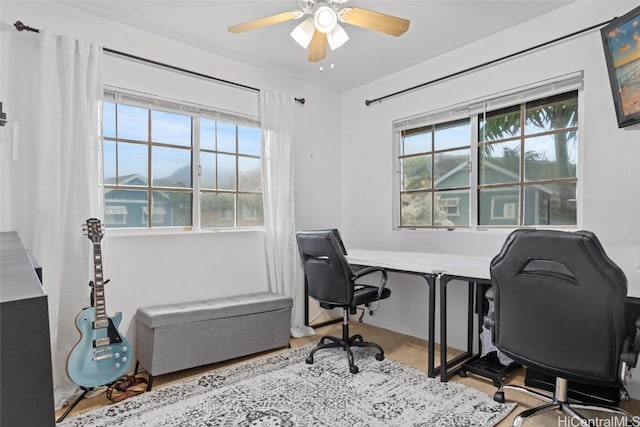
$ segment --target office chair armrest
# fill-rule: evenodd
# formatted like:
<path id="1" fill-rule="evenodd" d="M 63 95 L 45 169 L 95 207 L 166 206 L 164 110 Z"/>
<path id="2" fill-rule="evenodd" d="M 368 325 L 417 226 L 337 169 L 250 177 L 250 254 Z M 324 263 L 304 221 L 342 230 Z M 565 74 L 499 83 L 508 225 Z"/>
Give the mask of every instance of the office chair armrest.
<path id="1" fill-rule="evenodd" d="M 380 267 L 367 267 L 353 273 L 353 279 L 354 281 L 366 275 L 376 272 L 381 272 L 381 278 L 380 282 L 378 286 L 378 291 L 377 295 L 379 299 L 381 297 L 387 282 L 387 278 L 388 276 L 387 272 L 384 268 Z"/>
<path id="2" fill-rule="evenodd" d="M 636 367 L 640 350 L 640 318 L 636 320 L 635 327 L 636 325 L 635 337 L 633 341 L 633 345 L 631 345 L 631 341 L 629 337 L 625 342 L 623 347 L 623 351 L 621 355 L 621 360 L 626 363 L 630 367 Z"/>

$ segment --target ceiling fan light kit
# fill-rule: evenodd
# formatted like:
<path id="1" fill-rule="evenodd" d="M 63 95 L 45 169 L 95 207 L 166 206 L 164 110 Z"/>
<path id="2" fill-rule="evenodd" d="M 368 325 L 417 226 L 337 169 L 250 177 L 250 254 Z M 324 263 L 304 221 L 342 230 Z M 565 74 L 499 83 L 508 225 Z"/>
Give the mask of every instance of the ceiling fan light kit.
<path id="1" fill-rule="evenodd" d="M 309 46 L 315 29 L 313 22 L 307 19 L 301 23 L 297 26 L 294 29 L 290 34 L 293 39 L 302 47 L 305 49 Z"/>
<path id="2" fill-rule="evenodd" d="M 315 28 L 319 31 L 323 33 L 329 33 L 336 27 L 338 20 L 336 12 L 332 8 L 328 6 L 321 6 L 317 8 L 314 14 L 314 22 Z"/>
<path id="3" fill-rule="evenodd" d="M 290 35 L 299 45 L 308 50 L 308 62 L 315 62 L 322 61 L 326 56 L 327 46 L 333 50 L 343 45 L 349 38 L 348 34 L 337 22 L 341 22 L 372 30 L 397 37 L 403 34 L 409 29 L 410 20 L 364 9 L 352 7 L 340 7 L 349 0 L 296 0 L 301 10 L 286 12 L 234 25 L 228 27 L 229 32 L 238 33 L 301 18 L 306 15 L 312 15 L 294 28 Z"/>
<path id="4" fill-rule="evenodd" d="M 332 50 L 334 50 L 343 45 L 350 38 L 346 32 L 340 25 L 336 25 L 334 29 L 327 35 L 327 40 L 329 45 Z"/>

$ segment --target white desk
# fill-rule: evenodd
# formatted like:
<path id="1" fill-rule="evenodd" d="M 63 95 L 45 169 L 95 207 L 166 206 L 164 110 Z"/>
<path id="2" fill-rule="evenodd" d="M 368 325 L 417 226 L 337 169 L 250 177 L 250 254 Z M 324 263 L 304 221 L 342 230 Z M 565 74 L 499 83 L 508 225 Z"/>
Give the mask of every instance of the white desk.
<path id="1" fill-rule="evenodd" d="M 448 367 L 453 366 L 473 356 L 473 325 L 474 301 L 478 304 L 482 304 L 482 295 L 478 295 L 480 290 L 476 283 L 490 283 L 490 273 L 489 269 L 491 258 L 450 254 L 419 252 L 382 251 L 376 250 L 350 249 L 346 258 L 351 265 L 378 266 L 392 272 L 419 275 L 425 279 L 429 287 L 428 352 L 428 360 L 427 373 L 431 378 L 439 374 L 443 382 L 456 372 L 449 372 Z M 446 290 L 448 283 L 453 280 L 459 280 L 468 283 L 467 351 L 451 360 L 447 360 L 446 350 L 447 346 L 447 294 Z M 438 277 L 440 281 L 440 367 L 434 367 L 435 353 L 435 282 Z M 478 308 L 478 322 L 482 323 L 482 310 Z"/>
<path id="2" fill-rule="evenodd" d="M 489 267 L 492 257 L 463 256 L 465 255 L 419 252 L 387 251 L 358 249 L 350 249 L 346 258 L 352 264 L 375 266 L 402 271 L 440 275 L 444 274 L 490 280 Z"/>

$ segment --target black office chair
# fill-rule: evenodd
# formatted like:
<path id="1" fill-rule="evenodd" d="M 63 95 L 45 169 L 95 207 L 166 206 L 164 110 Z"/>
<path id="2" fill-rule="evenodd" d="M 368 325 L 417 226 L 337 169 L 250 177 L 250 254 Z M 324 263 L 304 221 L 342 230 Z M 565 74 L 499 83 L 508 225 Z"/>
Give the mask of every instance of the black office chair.
<path id="1" fill-rule="evenodd" d="M 384 359 L 384 350 L 377 344 L 363 341 L 363 337 L 359 333 L 349 338 L 349 314 L 356 314 L 356 306 L 367 305 L 372 302 L 388 298 L 392 292 L 386 288 L 387 272 L 378 267 L 366 267 L 354 273 L 345 257 L 346 251 L 337 230 L 302 231 L 297 232 L 297 241 L 307 280 L 309 296 L 320 302 L 319 306 L 326 309 L 343 308 L 343 314 L 342 337 L 324 336 L 306 359 L 306 363 L 313 364 L 314 360 L 314 354 L 321 349 L 339 347 L 345 349 L 348 359 L 350 372 L 356 374 L 359 370 L 355 364 L 351 347 L 372 347 L 379 350 L 375 357 L 380 361 Z M 378 286 L 355 284 L 356 279 L 375 272 L 381 272 L 381 280 Z"/>
<path id="2" fill-rule="evenodd" d="M 587 418 L 577 410 L 594 410 L 623 415 L 631 422 L 631 415 L 622 409 L 611 406 L 577 403 L 570 403 L 567 397 L 568 381 L 585 384 L 616 387 L 623 392 L 629 368 L 636 366 L 640 345 L 640 319 L 636 322 L 635 341 L 628 337 L 625 320 L 626 277 L 620 268 L 609 259 L 595 235 L 588 231 L 567 232 L 548 230 L 516 230 L 509 235 L 500 252 L 492 261 L 490 267 L 492 286 L 486 295 L 492 306 L 484 324 L 491 329 L 494 344 L 505 354 L 521 364 L 556 378 L 555 391 L 552 396 L 514 385 L 502 385 L 494 396 L 495 401 L 504 402 L 504 389 L 519 390 L 549 403 L 520 413 L 513 424 L 519 427 L 526 419 L 551 410 L 558 409 L 588 425 Z"/>

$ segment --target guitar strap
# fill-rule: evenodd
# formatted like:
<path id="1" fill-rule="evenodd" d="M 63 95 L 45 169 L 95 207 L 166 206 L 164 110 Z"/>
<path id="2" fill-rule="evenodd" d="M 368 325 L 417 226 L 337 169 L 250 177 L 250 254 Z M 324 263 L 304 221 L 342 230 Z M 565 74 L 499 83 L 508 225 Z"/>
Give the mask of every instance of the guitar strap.
<path id="1" fill-rule="evenodd" d="M 147 387 L 147 380 L 141 377 L 137 377 L 133 375 L 126 375 L 119 380 L 113 383 L 107 388 L 106 395 L 109 400 L 115 403 L 119 402 L 128 398 L 145 392 Z"/>

